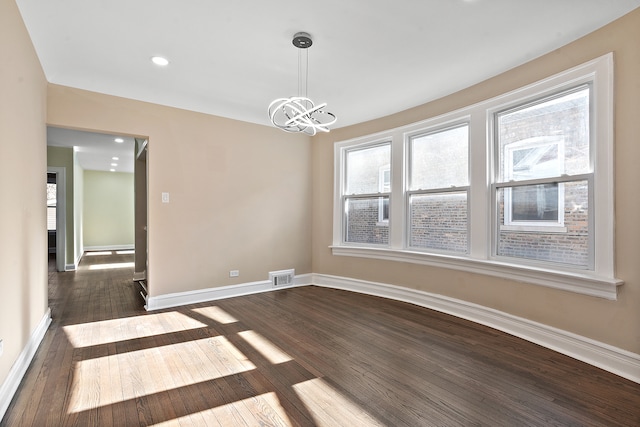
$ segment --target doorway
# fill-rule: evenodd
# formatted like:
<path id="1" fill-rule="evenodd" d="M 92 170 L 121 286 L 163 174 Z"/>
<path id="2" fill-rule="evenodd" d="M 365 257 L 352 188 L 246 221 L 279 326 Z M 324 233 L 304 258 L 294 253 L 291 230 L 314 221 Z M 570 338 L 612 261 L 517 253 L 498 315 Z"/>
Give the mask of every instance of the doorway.
<path id="1" fill-rule="evenodd" d="M 47 224 L 49 256 L 55 256 L 55 264 L 57 272 L 64 272 L 66 269 L 66 168 L 62 167 L 47 167 Z"/>
<path id="2" fill-rule="evenodd" d="M 148 248 L 147 223 L 148 222 L 147 189 L 148 170 L 147 165 L 147 160 L 148 140 L 136 138 L 135 143 L 134 179 L 135 191 L 135 242 L 134 275 L 133 280 L 138 282 L 142 289 L 142 295 L 145 301 L 145 309 L 148 296 L 148 290 L 147 286 Z"/>
<path id="3" fill-rule="evenodd" d="M 109 134 L 47 126 L 47 152 L 48 172 L 52 173 L 50 180 L 55 181 L 56 201 L 49 204 L 52 216 L 55 208 L 55 227 L 56 265 L 58 271 L 71 271 L 77 268 L 83 255 L 90 253 L 94 255 L 101 251 L 135 255 L 136 267 L 130 280 L 135 281 L 138 276 L 147 279 L 146 257 L 147 249 L 146 227 L 147 215 L 147 139 L 113 133 Z"/>

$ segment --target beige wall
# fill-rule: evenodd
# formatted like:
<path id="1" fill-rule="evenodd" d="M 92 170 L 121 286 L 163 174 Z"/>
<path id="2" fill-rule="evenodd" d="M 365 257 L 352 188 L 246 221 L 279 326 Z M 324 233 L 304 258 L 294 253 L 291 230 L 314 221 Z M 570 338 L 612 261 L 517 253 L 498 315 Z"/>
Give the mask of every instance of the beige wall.
<path id="1" fill-rule="evenodd" d="M 88 249 L 102 247 L 125 247 L 134 245 L 134 177 L 132 173 L 109 172 L 85 170 L 83 183 L 84 187 L 83 226 L 83 245 Z"/>
<path id="2" fill-rule="evenodd" d="M 75 237 L 74 216 L 75 212 L 74 205 L 75 200 L 74 193 L 74 175 L 75 171 L 74 164 L 74 154 L 72 148 L 47 146 L 47 166 L 52 167 L 61 167 L 65 168 L 65 214 L 66 218 L 65 225 L 65 239 L 66 253 L 65 264 L 69 265 L 74 264 L 77 255 L 74 247 Z"/>
<path id="3" fill-rule="evenodd" d="M 640 354 L 640 220 L 640 194 L 636 188 L 640 180 L 640 169 L 637 165 L 640 158 L 640 121 L 638 117 L 640 110 L 640 8 L 596 32 L 560 49 L 487 81 L 442 99 L 381 119 L 337 130 L 314 137 L 313 144 L 313 272 L 395 284 L 452 297 L 489 307 L 559 328 Z M 463 272 L 406 263 L 332 256 L 329 247 L 332 243 L 333 173 L 333 143 L 419 121 L 487 99 L 536 81 L 610 52 L 615 53 L 615 89 L 616 267 L 617 276 L 625 281 L 616 302 L 507 280 Z"/>
<path id="4" fill-rule="evenodd" d="M 0 386 L 4 383 L 11 368 L 36 327 L 45 316 L 47 307 L 46 168 L 46 80 L 14 0 L 0 0 L 0 50 L 2 57 L 0 65 L 0 333 L 4 346 L 4 353 L 0 358 Z"/>
<path id="5" fill-rule="evenodd" d="M 48 92 L 48 124 L 101 132 L 148 137 L 149 201 L 148 237 L 149 241 L 149 295 L 153 296 L 255 281 L 268 280 L 268 271 L 295 268 L 297 273 L 311 273 L 311 145 L 309 137 L 285 133 L 273 128 L 50 84 Z M 170 192 L 170 204 L 161 203 L 161 192 Z M 240 270 L 240 276 L 232 279 L 228 277 L 231 269 Z"/>

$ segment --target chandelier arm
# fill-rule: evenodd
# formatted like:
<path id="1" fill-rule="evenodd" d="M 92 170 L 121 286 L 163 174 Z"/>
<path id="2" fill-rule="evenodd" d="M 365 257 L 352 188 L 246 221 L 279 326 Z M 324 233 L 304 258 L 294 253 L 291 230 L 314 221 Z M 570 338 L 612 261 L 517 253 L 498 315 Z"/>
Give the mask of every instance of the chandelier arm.
<path id="1" fill-rule="evenodd" d="M 335 123 L 337 119 L 335 115 L 323 110 L 328 104 L 323 102 L 316 107 L 312 100 L 308 98 L 308 90 L 309 60 L 307 48 L 313 44 L 309 34 L 300 32 L 294 35 L 293 44 L 299 49 L 298 54 L 298 97 L 279 98 L 271 102 L 268 108 L 268 114 L 273 125 L 287 132 L 301 132 L 311 136 L 315 135 L 317 131 L 329 132 L 329 126 Z M 303 64 L 302 50 L 305 50 L 304 66 Z"/>
<path id="2" fill-rule="evenodd" d="M 298 120 L 300 118 L 308 116 L 310 118 L 313 113 L 319 110 L 327 105 L 328 104 L 324 103 L 318 106 L 311 109 L 312 110 L 301 111 L 295 116 L 289 119 L 290 120 L 284 124 L 287 125 L 293 122 Z"/>

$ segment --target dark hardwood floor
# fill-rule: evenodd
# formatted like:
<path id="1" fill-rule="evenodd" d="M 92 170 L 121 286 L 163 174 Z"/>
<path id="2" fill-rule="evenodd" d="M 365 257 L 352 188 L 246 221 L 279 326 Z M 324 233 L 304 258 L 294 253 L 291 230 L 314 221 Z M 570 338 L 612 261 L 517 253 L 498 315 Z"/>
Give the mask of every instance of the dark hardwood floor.
<path id="1" fill-rule="evenodd" d="M 405 303 L 343 291 L 310 286 L 146 313 L 137 286 L 131 280 L 133 255 L 85 256 L 77 272 L 57 273 L 50 269 L 50 300 L 53 322 L 0 426 L 136 426 L 141 425 L 266 426 L 640 426 L 640 385 L 496 330 Z"/>

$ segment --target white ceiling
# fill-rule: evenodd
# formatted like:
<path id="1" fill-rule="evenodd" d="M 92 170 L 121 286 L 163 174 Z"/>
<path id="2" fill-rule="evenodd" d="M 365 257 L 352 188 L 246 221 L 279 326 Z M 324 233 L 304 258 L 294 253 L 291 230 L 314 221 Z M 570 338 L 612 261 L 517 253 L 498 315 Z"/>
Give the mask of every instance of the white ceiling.
<path id="1" fill-rule="evenodd" d="M 99 133 L 48 127 L 47 130 L 47 145 L 61 147 L 73 147 L 76 152 L 78 162 L 83 169 L 88 170 L 109 171 L 113 169 L 117 172 L 133 173 L 134 169 L 134 152 L 135 148 L 134 138 L 125 136 L 104 134 Z M 125 142 L 119 143 L 115 142 L 115 138 L 120 138 Z M 119 158 L 116 160 L 112 159 L 115 157 Z M 115 167 L 111 164 L 117 164 Z"/>
<path id="2" fill-rule="evenodd" d="M 76 0 L 16 0 L 49 82 L 262 124 L 268 124 L 267 107 L 274 98 L 296 95 L 298 50 L 291 44 L 292 35 L 302 30 L 310 33 L 315 43 L 309 50 L 309 96 L 317 102 L 328 102 L 328 110 L 338 117 L 336 128 L 380 117 L 436 99 L 484 80 L 558 48 L 598 28 L 640 6 L 640 0 L 428 0 L 268 0 L 221 1 L 209 0 L 120 0 L 98 1 Z M 160 68 L 149 62 L 153 55 L 163 55 L 171 61 L 168 67 Z"/>

